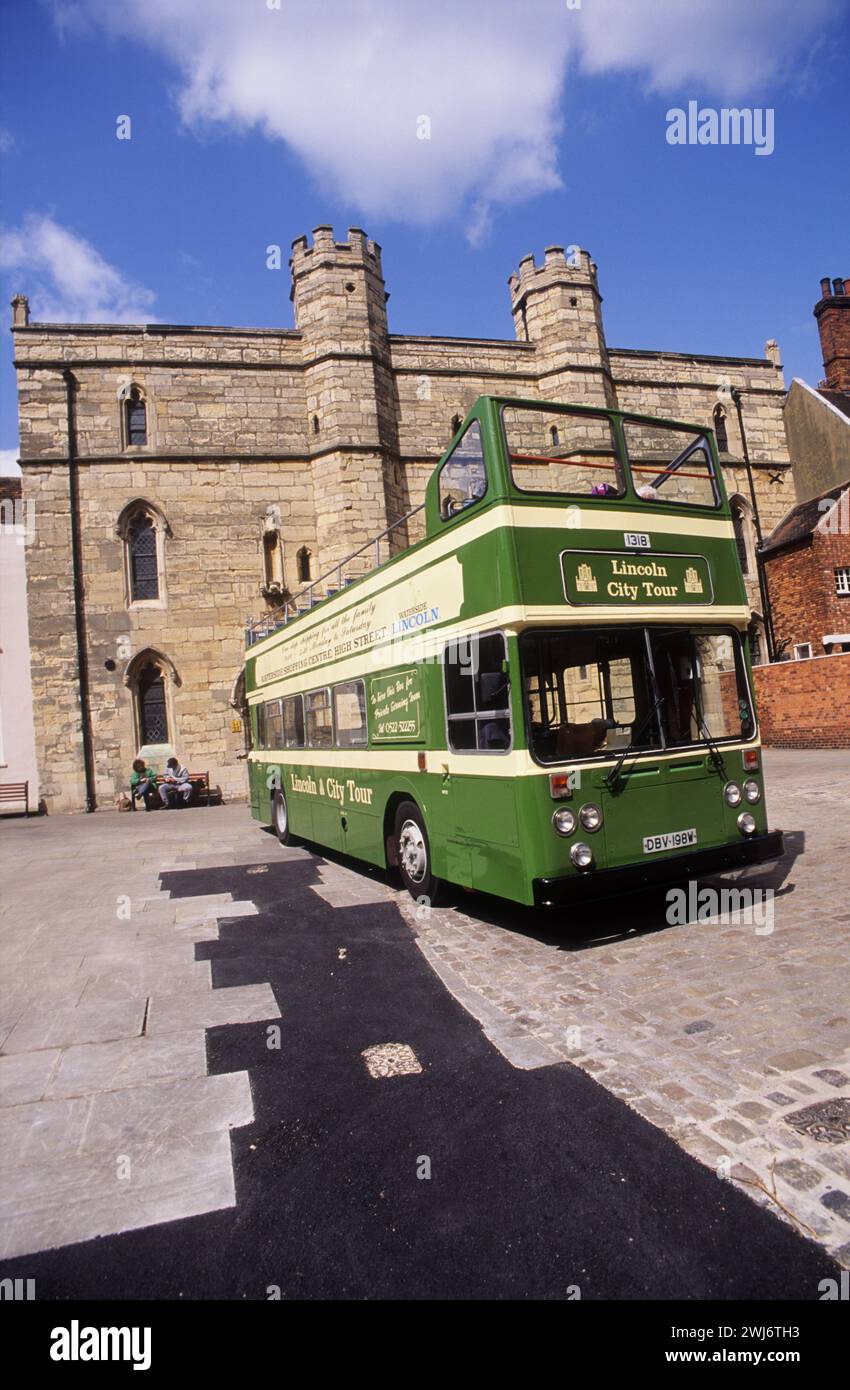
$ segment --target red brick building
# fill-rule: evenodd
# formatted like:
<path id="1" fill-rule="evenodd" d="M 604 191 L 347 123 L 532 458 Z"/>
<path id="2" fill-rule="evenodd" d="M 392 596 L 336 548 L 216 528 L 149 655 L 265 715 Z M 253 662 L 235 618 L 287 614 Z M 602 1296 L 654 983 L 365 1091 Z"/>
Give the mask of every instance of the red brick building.
<path id="1" fill-rule="evenodd" d="M 850 747 L 850 279 L 823 279 L 814 312 L 820 335 L 825 376 L 816 389 L 795 378 L 785 404 L 785 423 L 798 501 L 767 538 L 761 551 L 769 593 L 778 661 L 756 667 L 754 677 L 763 742 L 770 747 Z"/>
<path id="2" fill-rule="evenodd" d="M 827 748 L 850 747 L 850 481 L 794 507 L 768 538 L 762 551 L 770 594 L 779 661 L 754 668 L 755 690 L 763 742 L 768 746 L 791 748 Z"/>
<path id="3" fill-rule="evenodd" d="M 777 655 L 805 659 L 850 650 L 850 478 L 846 484 L 829 489 L 819 497 L 797 504 L 768 537 L 762 551 L 770 594 Z"/>

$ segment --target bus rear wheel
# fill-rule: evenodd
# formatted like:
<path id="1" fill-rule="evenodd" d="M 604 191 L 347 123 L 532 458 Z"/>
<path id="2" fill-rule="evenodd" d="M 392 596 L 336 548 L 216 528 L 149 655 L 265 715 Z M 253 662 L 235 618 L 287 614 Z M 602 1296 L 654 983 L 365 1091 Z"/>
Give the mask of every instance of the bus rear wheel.
<path id="1" fill-rule="evenodd" d="M 274 830 L 280 843 L 286 846 L 290 841 L 288 810 L 285 794 L 280 788 L 274 792 L 272 813 Z"/>
<path id="2" fill-rule="evenodd" d="M 430 846 L 423 816 L 416 804 L 408 801 L 400 804 L 396 812 L 395 827 L 395 837 L 398 867 L 404 886 L 415 899 L 427 899 L 430 904 L 435 904 L 442 888 L 442 881 L 434 876 L 431 869 L 431 857 Z"/>

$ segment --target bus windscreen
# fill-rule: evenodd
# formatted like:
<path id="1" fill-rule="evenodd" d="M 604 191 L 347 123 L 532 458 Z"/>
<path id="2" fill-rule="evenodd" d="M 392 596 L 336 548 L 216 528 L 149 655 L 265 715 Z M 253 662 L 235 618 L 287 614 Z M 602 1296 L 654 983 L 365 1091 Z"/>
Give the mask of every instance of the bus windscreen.
<path id="1" fill-rule="evenodd" d="M 739 636 L 732 631 L 706 632 L 683 629 L 608 629 L 575 631 L 526 631 L 521 642 L 523 678 L 530 749 L 537 762 L 548 763 L 616 753 L 630 746 L 639 749 L 668 749 L 713 740 L 750 738 L 755 728 Z"/>

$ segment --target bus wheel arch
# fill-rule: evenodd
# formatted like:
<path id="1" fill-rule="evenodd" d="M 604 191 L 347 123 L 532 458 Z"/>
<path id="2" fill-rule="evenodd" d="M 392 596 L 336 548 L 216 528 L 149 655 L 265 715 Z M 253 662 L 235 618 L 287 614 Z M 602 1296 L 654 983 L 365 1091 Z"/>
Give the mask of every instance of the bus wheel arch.
<path id="1" fill-rule="evenodd" d="M 388 799 L 384 808 L 383 829 L 383 837 L 387 868 L 398 868 L 398 863 L 397 845 L 395 835 L 397 809 L 403 802 L 411 802 L 417 804 L 411 793 L 406 791 L 394 791 Z"/>

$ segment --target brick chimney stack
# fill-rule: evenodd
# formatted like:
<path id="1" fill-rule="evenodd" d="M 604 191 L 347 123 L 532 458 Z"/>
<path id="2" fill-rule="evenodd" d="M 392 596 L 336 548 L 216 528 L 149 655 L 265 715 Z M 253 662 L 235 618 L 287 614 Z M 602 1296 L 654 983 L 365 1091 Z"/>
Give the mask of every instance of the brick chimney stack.
<path id="1" fill-rule="evenodd" d="M 825 389 L 835 391 L 850 393 L 850 280 L 823 278 L 821 282 L 822 296 L 813 311 L 817 321 L 820 335 L 825 377 Z"/>

